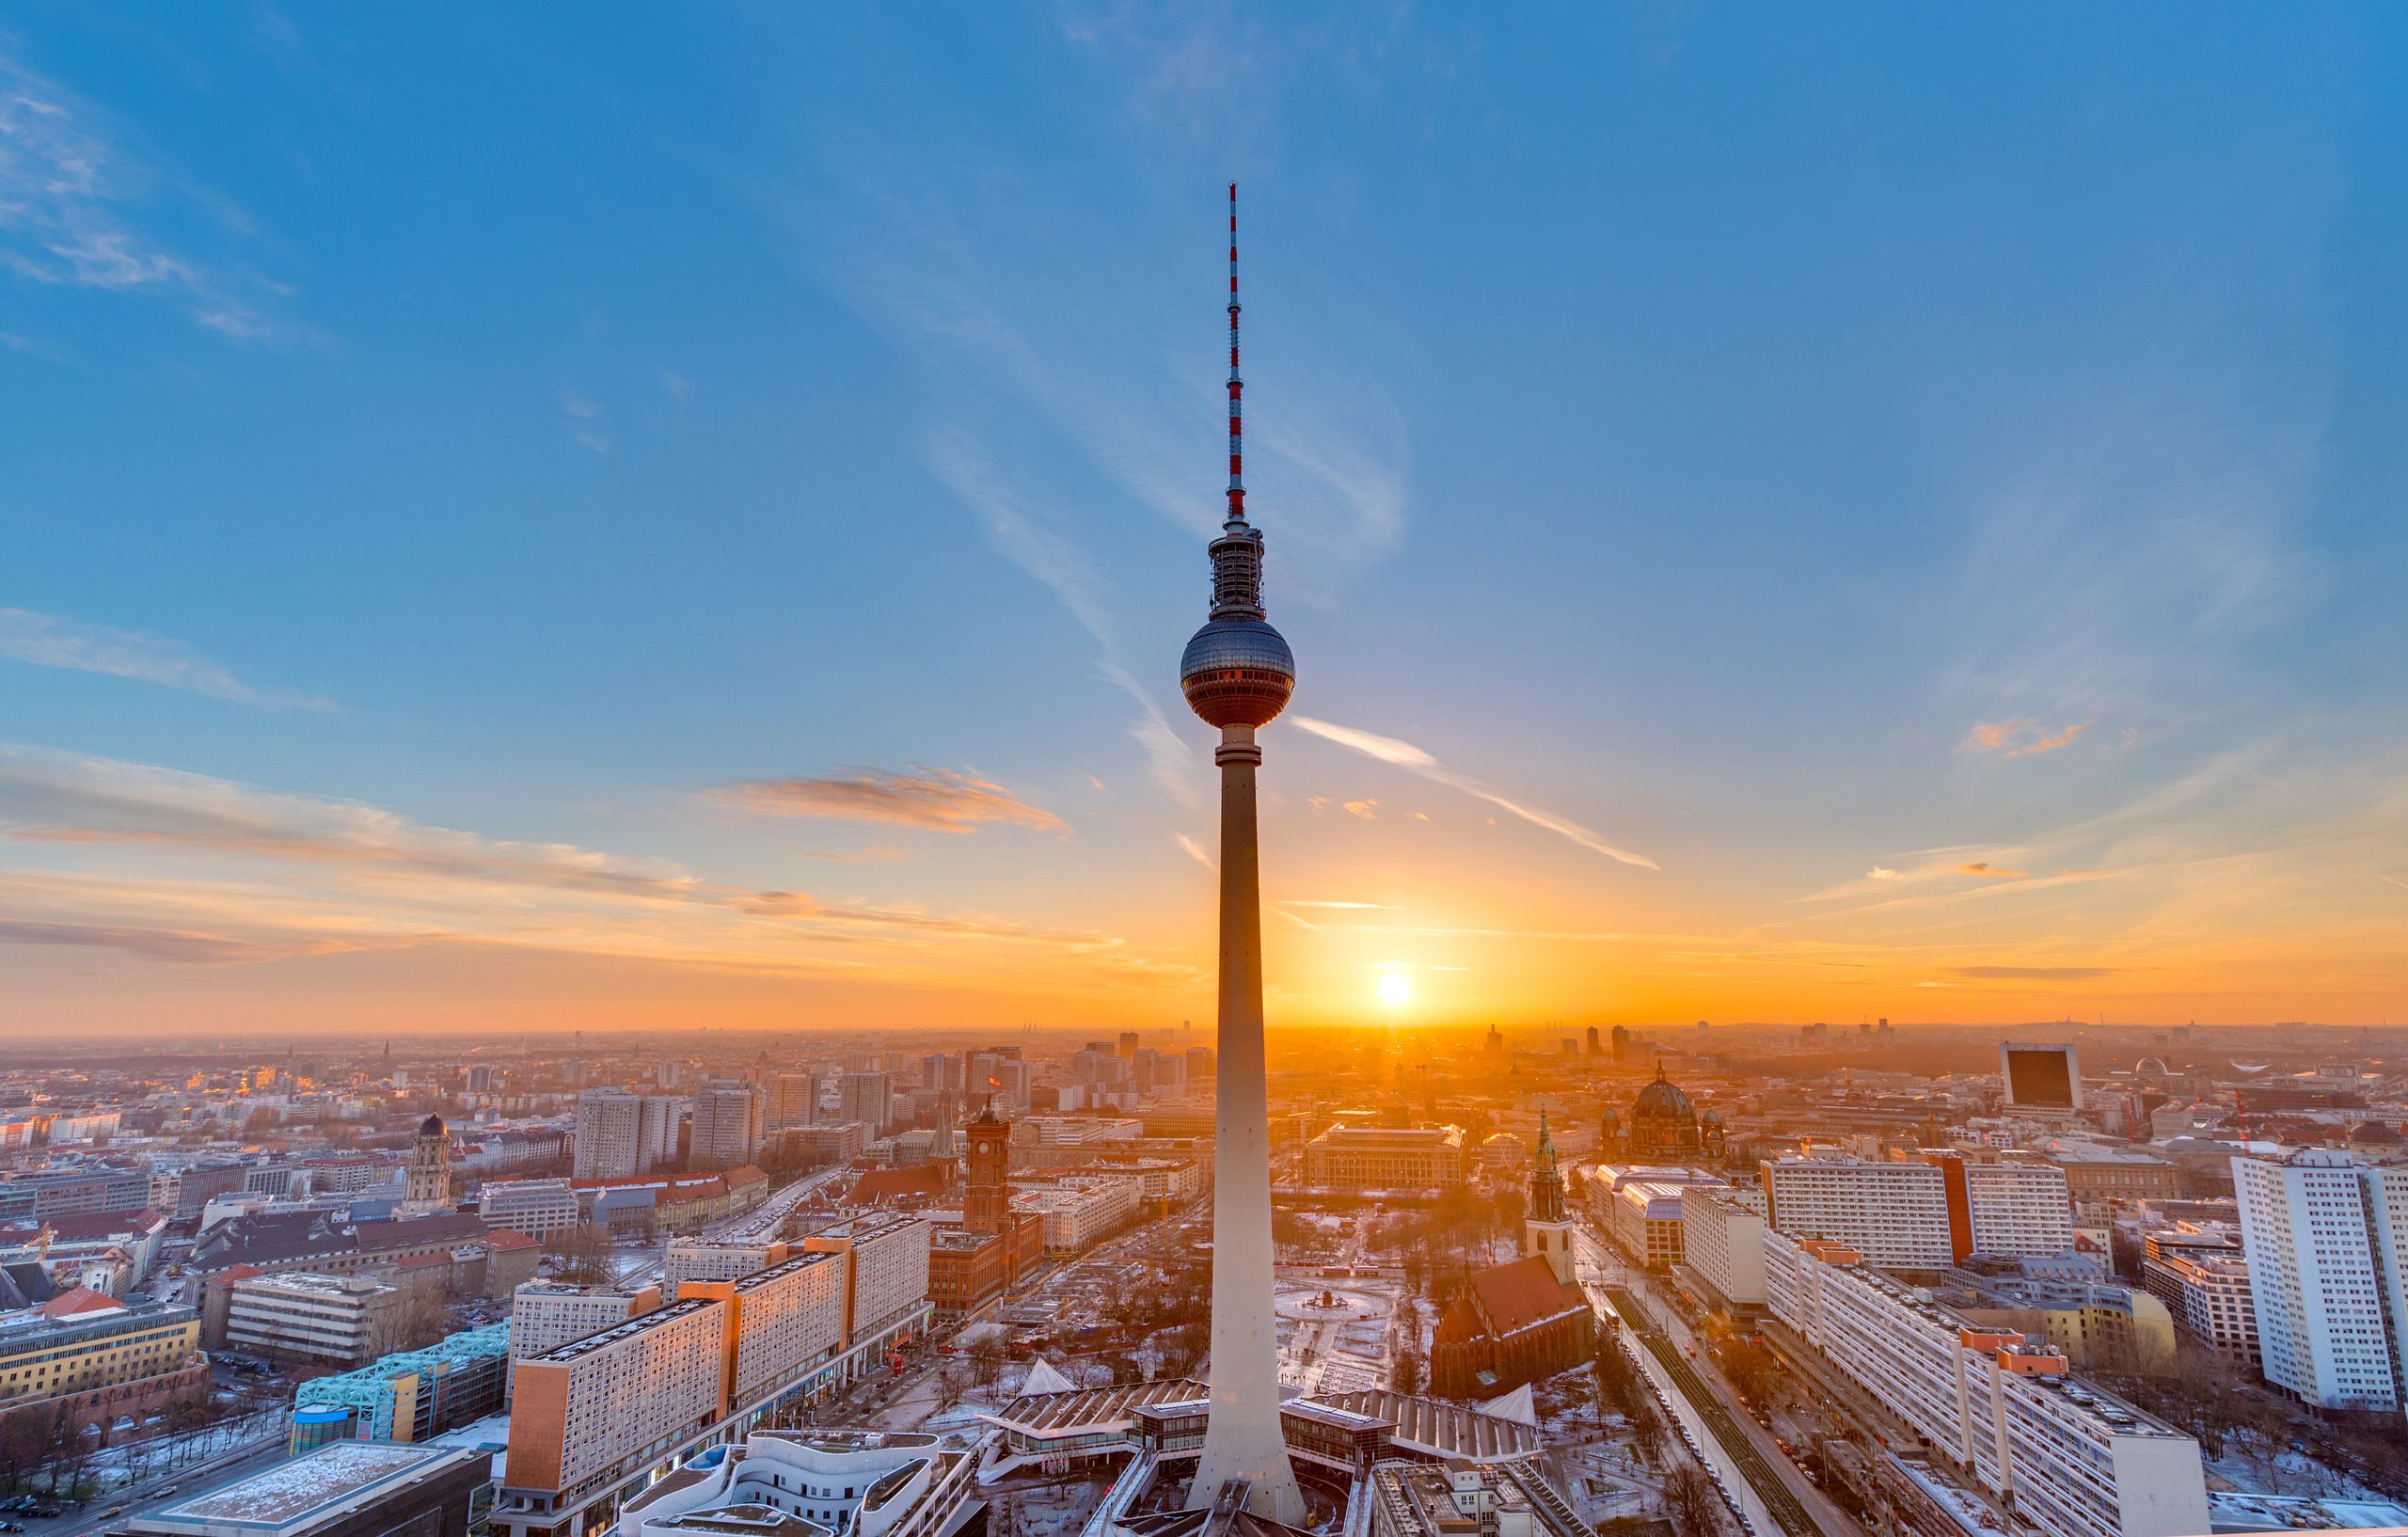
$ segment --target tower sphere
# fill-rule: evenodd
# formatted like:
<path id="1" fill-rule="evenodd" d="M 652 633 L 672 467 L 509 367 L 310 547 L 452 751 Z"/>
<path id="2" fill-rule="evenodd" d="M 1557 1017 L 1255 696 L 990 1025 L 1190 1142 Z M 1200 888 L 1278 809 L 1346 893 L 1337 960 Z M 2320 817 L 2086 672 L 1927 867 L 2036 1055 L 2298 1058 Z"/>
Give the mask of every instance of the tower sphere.
<path id="1" fill-rule="evenodd" d="M 1260 727 L 1280 715 L 1294 689 L 1295 670 L 1291 651 L 1277 630 L 1263 619 L 1224 618 L 1208 621 L 1190 641 L 1181 658 L 1180 684 L 1190 706 L 1199 718 L 1213 726 L 1245 725 Z"/>

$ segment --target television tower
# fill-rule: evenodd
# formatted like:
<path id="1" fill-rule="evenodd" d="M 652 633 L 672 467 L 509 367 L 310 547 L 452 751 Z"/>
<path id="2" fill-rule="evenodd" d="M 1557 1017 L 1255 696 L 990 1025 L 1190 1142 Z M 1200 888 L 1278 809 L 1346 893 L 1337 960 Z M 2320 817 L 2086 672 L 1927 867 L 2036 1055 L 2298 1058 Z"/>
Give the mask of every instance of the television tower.
<path id="1" fill-rule="evenodd" d="M 1262 757 L 1255 734 L 1281 713 L 1294 688 L 1294 661 L 1285 640 L 1266 621 L 1261 597 L 1263 536 L 1246 521 L 1244 499 L 1235 182 L 1229 188 L 1228 508 L 1221 534 L 1209 547 L 1213 578 L 1209 619 L 1184 648 L 1180 682 L 1191 709 L 1223 735 L 1214 757 L 1221 775 L 1219 971 L 1210 1402 L 1206 1434 L 1187 1498 L 1188 1508 L 1212 1508 L 1229 1481 L 1247 1480 L 1246 1508 L 1259 1516 L 1300 1527 L 1307 1514 L 1283 1437 L 1277 1376 L 1262 992 L 1256 770 Z"/>

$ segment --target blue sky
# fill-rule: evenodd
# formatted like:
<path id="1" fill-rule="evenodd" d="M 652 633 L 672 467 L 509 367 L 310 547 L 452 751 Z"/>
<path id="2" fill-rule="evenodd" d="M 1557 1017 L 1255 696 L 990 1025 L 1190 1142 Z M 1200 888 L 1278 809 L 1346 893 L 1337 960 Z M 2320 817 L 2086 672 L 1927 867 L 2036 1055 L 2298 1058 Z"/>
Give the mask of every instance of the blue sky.
<path id="1" fill-rule="evenodd" d="M 0 958 L 30 1025 L 309 1025 L 332 1016 L 481 1023 L 1099 1021 L 1210 1012 L 1210 788 L 1206 735 L 1177 701 L 1174 658 L 1203 610 L 1203 536 L 1215 514 L 1221 184 L 1242 182 L 1252 503 L 1274 548 L 1272 602 L 1304 677 L 1266 772 L 1275 1016 L 1346 1020 L 1400 970 L 1428 1018 L 2377 1018 L 2408 1009 L 2401 416 L 2408 401 L 2401 23 L 2381 8 L 1798 12 L 1671 7 L 1059 7 L 38 10 L 0 31 Z"/>

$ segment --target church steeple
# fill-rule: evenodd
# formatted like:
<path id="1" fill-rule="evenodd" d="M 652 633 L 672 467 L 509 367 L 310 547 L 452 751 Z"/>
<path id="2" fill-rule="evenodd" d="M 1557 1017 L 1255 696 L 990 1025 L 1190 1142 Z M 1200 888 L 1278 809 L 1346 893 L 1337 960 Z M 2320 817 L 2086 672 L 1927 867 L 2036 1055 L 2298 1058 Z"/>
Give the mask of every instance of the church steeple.
<path id="1" fill-rule="evenodd" d="M 1545 1113 L 1543 1108 L 1530 1186 L 1529 1209 L 1532 1218 L 1558 1223 L 1564 1219 L 1563 1185 Z"/>
<path id="2" fill-rule="evenodd" d="M 1563 1181 L 1545 1113 L 1542 1108 L 1538 1140 L 1534 1153 L 1523 1249 L 1524 1254 L 1544 1259 L 1560 1282 L 1570 1283 L 1574 1277 L 1572 1247 L 1573 1225 L 1565 1212 Z"/>

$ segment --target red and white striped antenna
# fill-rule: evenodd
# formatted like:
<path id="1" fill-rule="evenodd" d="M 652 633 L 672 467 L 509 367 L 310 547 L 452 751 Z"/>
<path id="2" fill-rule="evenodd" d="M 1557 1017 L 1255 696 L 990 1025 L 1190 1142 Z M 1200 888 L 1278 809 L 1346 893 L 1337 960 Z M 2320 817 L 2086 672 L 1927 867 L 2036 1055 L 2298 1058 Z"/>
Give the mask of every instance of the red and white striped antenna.
<path id="1" fill-rule="evenodd" d="M 1239 299 L 1237 226 L 1237 183 L 1229 182 L 1229 294 L 1228 308 L 1229 331 L 1228 419 L 1229 480 L 1228 488 L 1228 522 L 1242 525 L 1245 522 L 1242 437 L 1242 382 L 1239 354 L 1240 304 Z"/>

